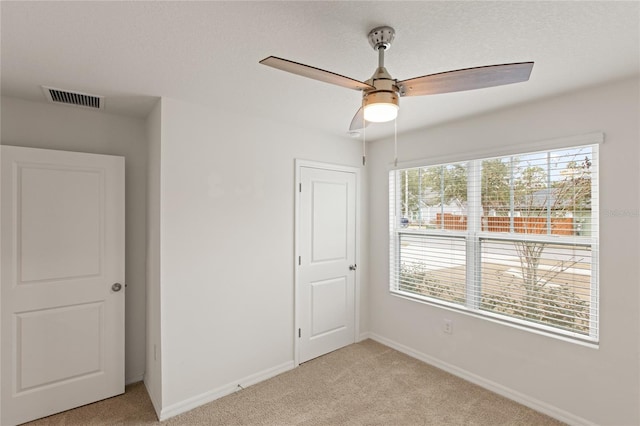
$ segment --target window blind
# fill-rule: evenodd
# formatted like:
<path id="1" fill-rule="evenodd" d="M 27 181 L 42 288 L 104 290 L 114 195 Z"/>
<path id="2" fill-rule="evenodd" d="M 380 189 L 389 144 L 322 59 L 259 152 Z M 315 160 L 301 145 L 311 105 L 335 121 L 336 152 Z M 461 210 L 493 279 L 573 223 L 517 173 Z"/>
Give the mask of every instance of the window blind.
<path id="1" fill-rule="evenodd" d="M 455 308 L 500 320 L 591 341 L 598 340 L 598 301 L 597 250 L 598 238 L 597 145 L 580 146 L 446 164 L 395 170 L 390 173 L 390 288 L 393 293 Z"/>

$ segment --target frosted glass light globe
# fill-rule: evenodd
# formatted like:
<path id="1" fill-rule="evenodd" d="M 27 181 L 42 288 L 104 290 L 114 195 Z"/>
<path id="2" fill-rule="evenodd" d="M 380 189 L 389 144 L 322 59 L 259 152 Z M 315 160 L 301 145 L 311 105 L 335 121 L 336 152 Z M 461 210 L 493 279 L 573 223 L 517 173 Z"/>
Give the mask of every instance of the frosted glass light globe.
<path id="1" fill-rule="evenodd" d="M 364 120 L 371 122 L 385 122 L 393 120 L 397 117 L 399 107 L 395 104 L 391 103 L 375 103 L 364 106 Z"/>

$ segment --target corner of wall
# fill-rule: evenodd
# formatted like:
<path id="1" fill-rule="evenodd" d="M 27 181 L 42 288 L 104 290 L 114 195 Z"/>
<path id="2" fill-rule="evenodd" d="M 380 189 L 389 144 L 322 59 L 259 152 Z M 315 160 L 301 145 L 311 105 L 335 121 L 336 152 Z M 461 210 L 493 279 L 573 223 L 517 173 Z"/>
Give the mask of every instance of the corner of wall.
<path id="1" fill-rule="evenodd" d="M 147 282 L 146 303 L 147 307 L 146 330 L 146 367 L 144 382 L 158 418 L 162 410 L 162 385 L 161 328 L 161 296 L 160 292 L 161 274 L 160 229 L 161 225 L 160 192 L 160 160 L 162 129 L 162 100 L 160 99 L 147 118 L 146 126 L 148 147 L 147 168 L 147 256 L 146 260 L 147 276 Z"/>

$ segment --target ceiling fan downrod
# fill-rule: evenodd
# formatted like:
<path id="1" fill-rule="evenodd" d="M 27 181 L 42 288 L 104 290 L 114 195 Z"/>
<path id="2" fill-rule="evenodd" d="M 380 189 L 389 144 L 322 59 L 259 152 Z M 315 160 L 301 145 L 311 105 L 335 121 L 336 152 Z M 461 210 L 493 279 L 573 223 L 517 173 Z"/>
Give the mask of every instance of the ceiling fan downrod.
<path id="1" fill-rule="evenodd" d="M 384 67 L 384 52 L 390 48 L 395 36 L 395 30 L 387 25 L 374 28 L 368 34 L 368 40 L 372 48 L 378 52 L 378 67 L 370 79 L 362 81 L 318 68 L 274 56 L 270 56 L 258 62 L 274 68 L 323 82 L 362 92 L 362 105 L 351 121 L 350 130 L 355 131 L 362 129 L 370 122 L 384 122 L 393 120 L 398 115 L 398 97 L 412 97 L 480 89 L 522 82 L 529 80 L 534 61 L 480 66 L 430 74 L 403 80 L 394 79 Z"/>
<path id="2" fill-rule="evenodd" d="M 378 52 L 378 56 L 379 68 L 384 68 L 384 52 L 390 48 L 393 41 L 395 37 L 395 31 L 392 27 L 388 26 L 381 26 L 373 29 L 369 32 L 368 37 L 369 42 L 373 49 Z"/>
<path id="3" fill-rule="evenodd" d="M 366 83 L 374 87 L 363 90 L 362 106 L 364 110 L 364 114 L 363 127 L 368 122 L 384 122 L 392 120 L 396 117 L 399 106 L 399 102 L 400 90 L 397 85 L 397 80 L 393 79 L 384 66 L 384 54 L 386 50 L 390 48 L 395 35 L 394 29 L 388 26 L 382 26 L 373 29 L 369 32 L 368 37 L 369 43 L 378 53 L 378 67 L 371 77 Z"/>

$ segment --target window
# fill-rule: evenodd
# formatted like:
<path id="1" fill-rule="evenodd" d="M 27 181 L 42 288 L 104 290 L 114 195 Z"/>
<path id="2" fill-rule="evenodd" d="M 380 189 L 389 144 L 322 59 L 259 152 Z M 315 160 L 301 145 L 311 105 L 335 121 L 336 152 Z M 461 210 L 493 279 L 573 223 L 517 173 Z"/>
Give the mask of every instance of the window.
<path id="1" fill-rule="evenodd" d="M 598 340 L 598 295 L 597 144 L 576 147 L 390 171 L 390 287 L 392 293 L 551 333 L 594 342 Z"/>

